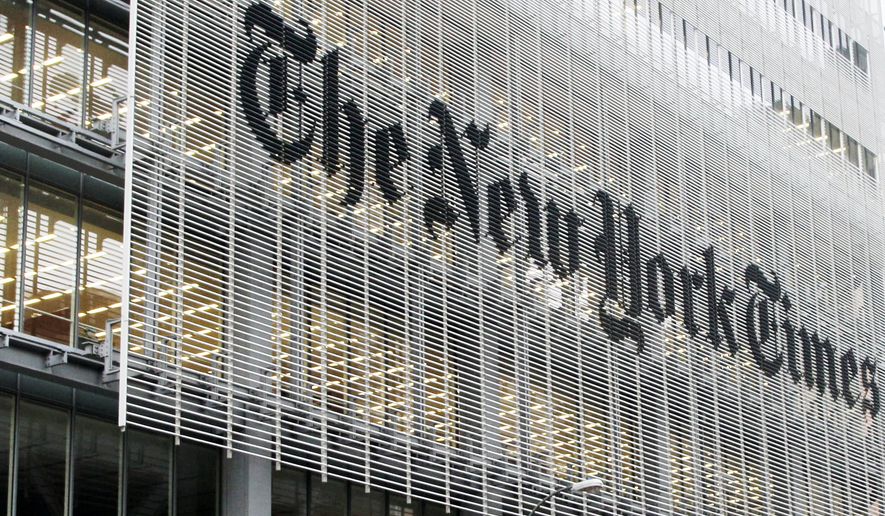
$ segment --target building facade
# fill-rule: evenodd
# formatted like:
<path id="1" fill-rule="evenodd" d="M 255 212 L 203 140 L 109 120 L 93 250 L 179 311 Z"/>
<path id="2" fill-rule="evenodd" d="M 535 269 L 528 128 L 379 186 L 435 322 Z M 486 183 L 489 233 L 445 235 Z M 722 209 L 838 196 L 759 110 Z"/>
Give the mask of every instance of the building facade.
<path id="1" fill-rule="evenodd" d="M 876 2 L 785 0 L 660 1 L 656 0 L 494 0 L 326 2 L 240 0 L 0 0 L 0 261 L 0 504 L 9 514 L 256 515 L 521 515 L 552 490 L 592 476 L 606 483 L 601 494 L 556 496 L 539 514 L 879 514 L 885 487 L 879 361 L 885 340 L 885 230 L 879 154 L 885 138 L 881 14 Z"/>

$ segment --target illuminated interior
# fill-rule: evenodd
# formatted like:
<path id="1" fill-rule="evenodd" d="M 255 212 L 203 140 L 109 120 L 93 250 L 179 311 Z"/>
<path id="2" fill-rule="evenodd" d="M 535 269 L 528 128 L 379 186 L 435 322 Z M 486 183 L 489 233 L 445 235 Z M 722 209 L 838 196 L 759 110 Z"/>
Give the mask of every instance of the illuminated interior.
<path id="1" fill-rule="evenodd" d="M 122 215 L 112 210 L 88 203 L 79 198 L 32 181 L 26 187 L 23 178 L 2 173 L 0 180 L 0 229 L 3 276 L 0 280 L 2 287 L 2 304 L 0 312 L 3 327 L 62 344 L 84 345 L 103 341 L 108 323 L 119 319 L 121 306 L 122 264 Z"/>
<path id="2" fill-rule="evenodd" d="M 124 96 L 127 74 L 127 37 L 124 33 L 95 18 L 86 16 L 82 10 L 66 7 L 59 3 L 46 1 L 0 0 L 0 96 L 53 116 L 66 123 L 89 128 L 101 133 L 109 133 L 113 115 L 113 101 Z M 31 18 L 36 22 L 32 29 Z"/>

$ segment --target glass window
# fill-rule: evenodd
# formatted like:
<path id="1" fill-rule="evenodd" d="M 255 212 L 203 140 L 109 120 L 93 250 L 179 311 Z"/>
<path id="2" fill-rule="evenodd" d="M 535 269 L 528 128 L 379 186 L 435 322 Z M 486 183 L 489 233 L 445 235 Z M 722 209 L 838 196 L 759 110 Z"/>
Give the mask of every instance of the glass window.
<path id="1" fill-rule="evenodd" d="M 422 516 L 421 504 L 413 499 L 413 503 L 407 503 L 406 498 L 398 495 L 391 495 L 389 499 L 388 516 Z"/>
<path id="2" fill-rule="evenodd" d="M 775 112 L 780 113 L 784 113 L 783 90 L 778 86 L 771 81 L 771 90 L 772 108 Z"/>
<path id="3" fill-rule="evenodd" d="M 11 461 L 12 435 L 11 427 L 13 419 L 13 413 L 15 406 L 15 401 L 13 397 L 8 395 L 0 395 L 0 514 L 4 514 L 8 503 L 9 475 Z"/>
<path id="4" fill-rule="evenodd" d="M 801 126 L 804 122 L 803 117 L 803 112 L 802 103 L 792 96 L 790 98 L 790 119 L 793 125 L 797 126 Z"/>
<path id="5" fill-rule="evenodd" d="M 718 57 L 716 48 L 717 44 L 707 35 L 705 41 L 706 46 L 707 60 L 709 66 L 714 67 L 718 67 Z"/>
<path id="6" fill-rule="evenodd" d="M 330 479 L 326 482 L 322 482 L 321 477 L 314 474 L 311 478 L 310 507 L 309 515 L 314 516 L 347 516 L 347 484 L 344 482 Z"/>
<path id="7" fill-rule="evenodd" d="M 77 257 L 77 202 L 74 197 L 46 187 L 32 184 L 28 189 L 28 203 L 25 257 L 23 331 L 28 334 L 65 344 L 71 341 L 71 309 L 73 305 L 74 279 Z"/>
<path id="8" fill-rule="evenodd" d="M 761 74 L 758 70 L 752 70 L 752 75 L 753 79 L 751 84 L 752 92 L 753 97 L 757 99 L 761 102 L 763 101 L 763 95 L 764 87 L 763 89 L 764 80 Z"/>
<path id="9" fill-rule="evenodd" d="M 836 151 L 840 151 L 842 147 L 841 136 L 841 131 L 834 124 L 827 122 L 828 138 L 828 144 L 830 149 Z"/>
<path id="10" fill-rule="evenodd" d="M 81 243 L 81 265 L 79 273 L 79 306 L 78 345 L 88 342 L 102 342 L 108 330 L 107 325 L 109 321 L 119 320 L 121 313 L 123 255 L 124 251 L 122 242 L 123 230 L 123 222 L 121 214 L 90 203 L 84 203 L 80 235 Z"/>
<path id="11" fill-rule="evenodd" d="M 696 46 L 696 30 L 690 22 L 683 20 L 684 42 L 686 50 L 695 50 Z"/>
<path id="12" fill-rule="evenodd" d="M 857 141 L 850 137 L 846 135 L 847 156 L 849 163 L 856 167 L 860 167 L 860 160 L 859 149 Z"/>
<path id="13" fill-rule="evenodd" d="M 125 96 L 127 80 L 128 46 L 126 33 L 94 19 L 90 19 L 88 47 L 87 90 L 85 127 L 106 133 L 110 132 L 110 124 L 112 116 L 112 104 L 115 99 Z"/>
<path id="14" fill-rule="evenodd" d="M 729 52 L 728 54 L 729 74 L 731 80 L 735 82 L 740 82 L 740 60 L 733 53 Z"/>
<path id="15" fill-rule="evenodd" d="M 219 476 L 219 453 L 217 449 L 189 443 L 184 443 L 176 448 L 176 516 L 215 516 L 217 511 Z"/>
<path id="16" fill-rule="evenodd" d="M 118 506 L 117 493 L 121 432 L 115 424 L 86 417 L 75 416 L 74 447 L 73 516 L 113 516 L 117 514 Z"/>
<path id="17" fill-rule="evenodd" d="M 653 25 L 658 27 L 658 30 L 660 30 L 661 19 L 660 14 L 660 5 L 658 1 L 652 0 L 650 3 L 649 17 L 652 24 Z"/>
<path id="18" fill-rule="evenodd" d="M 812 137 L 814 138 L 818 138 L 822 137 L 823 133 L 823 122 L 821 116 L 817 113 L 811 110 L 809 123 L 810 125 L 809 130 Z"/>
<path id="19" fill-rule="evenodd" d="M 868 72 L 868 51 L 861 45 L 855 41 L 853 45 L 854 45 L 854 62 L 857 68 L 858 68 L 864 72 Z"/>
<path id="20" fill-rule="evenodd" d="M 0 0 L 0 96 L 18 103 L 25 103 L 27 95 L 29 48 L 30 0 Z"/>
<path id="21" fill-rule="evenodd" d="M 23 181 L 18 177 L 0 174 L 0 267 L 2 267 L 2 279 L 0 279 L 0 294 L 2 298 L 0 309 L 0 322 L 4 328 L 12 329 L 16 327 L 18 290 L 20 234 L 22 207 Z"/>
<path id="22" fill-rule="evenodd" d="M 64 410 L 22 401 L 18 413 L 17 436 L 16 508 L 15 513 L 20 516 L 60 516 L 65 514 L 69 412 Z"/>
<path id="23" fill-rule="evenodd" d="M 660 11 L 661 29 L 664 34 L 673 35 L 673 30 L 674 16 L 672 11 L 668 8 L 662 4 L 659 4 Z"/>
<path id="24" fill-rule="evenodd" d="M 851 40 L 847 34 L 843 31 L 841 29 L 837 29 L 838 39 L 838 44 L 837 51 L 847 59 L 851 59 L 850 49 L 851 47 Z"/>
<path id="25" fill-rule="evenodd" d="M 127 437 L 126 464 L 127 469 L 126 514 L 132 516 L 167 516 L 169 508 L 170 470 L 170 441 L 167 437 L 130 430 L 126 432 Z"/>
<path id="26" fill-rule="evenodd" d="M 752 69 L 746 62 L 740 61 L 740 75 L 742 87 L 748 91 L 752 92 Z"/>
<path id="27" fill-rule="evenodd" d="M 866 172 L 868 176 L 875 179 L 877 174 L 876 175 L 877 166 L 876 159 L 876 155 L 867 149 L 865 148 L 863 149 L 864 157 L 864 167 Z"/>
<path id="28" fill-rule="evenodd" d="M 56 4 L 41 3 L 37 3 L 36 28 L 33 62 L 33 90 L 30 102 L 32 107 L 52 115 L 68 123 L 79 125 L 81 121 L 84 40 L 85 32 L 84 17 L 82 11 L 63 8 Z"/>
<path id="29" fill-rule="evenodd" d="M 307 516 L 307 496 L 306 473 L 297 470 L 284 468 L 278 471 L 274 470 L 272 474 L 272 516 Z"/>
<path id="30" fill-rule="evenodd" d="M 386 497 L 384 491 L 373 490 L 367 494 L 364 486 L 356 484 L 350 484 L 351 501 L 350 516 L 387 516 L 385 511 Z"/>
<path id="31" fill-rule="evenodd" d="M 424 516 L 456 516 L 461 513 L 456 509 L 451 509 L 451 512 L 447 513 L 445 507 L 441 505 L 433 504 L 425 504 Z"/>

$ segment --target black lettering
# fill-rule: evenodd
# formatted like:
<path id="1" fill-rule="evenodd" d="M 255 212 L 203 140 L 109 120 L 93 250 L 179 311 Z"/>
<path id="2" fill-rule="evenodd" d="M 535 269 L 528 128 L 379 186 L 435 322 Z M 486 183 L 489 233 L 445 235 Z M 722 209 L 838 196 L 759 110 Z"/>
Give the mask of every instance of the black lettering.
<path id="1" fill-rule="evenodd" d="M 267 118 L 278 115 L 289 110 L 289 99 L 287 65 L 286 57 L 277 57 L 270 59 L 270 103 L 267 113 L 262 109 L 258 92 L 258 71 L 265 53 L 272 47 L 270 42 L 259 45 L 248 53 L 243 63 L 238 86 L 241 104 L 248 125 L 258 141 L 274 160 L 287 164 L 292 164 L 302 159 L 309 151 L 315 135 L 313 124 L 300 138 L 287 142 L 281 140 Z M 245 32 L 248 39 L 253 40 L 255 27 L 263 29 L 266 37 L 272 39 L 299 63 L 306 64 L 315 59 L 318 48 L 317 38 L 307 22 L 299 20 L 303 35 L 285 23 L 284 19 L 265 4 L 252 4 L 246 10 L 244 17 Z M 292 98 L 301 106 L 306 100 L 306 94 L 300 87 L 293 91 Z"/>
<path id="2" fill-rule="evenodd" d="M 863 412 L 873 418 L 878 414 L 880 407 L 880 393 L 877 384 L 876 375 L 876 364 L 869 358 L 865 358 L 861 366 L 862 381 L 864 389 L 864 397 L 862 405 Z"/>
<path id="3" fill-rule="evenodd" d="M 694 290 L 699 289 L 703 286 L 704 279 L 701 274 L 691 272 L 686 265 L 680 271 L 680 278 L 682 289 L 683 324 L 685 329 L 691 337 L 696 337 L 701 330 L 695 321 L 694 294 Z"/>
<path id="4" fill-rule="evenodd" d="M 428 160 L 433 168 L 441 174 L 445 174 L 444 160 L 447 156 L 456 180 L 463 207 L 467 215 L 474 239 L 478 244 L 480 237 L 479 196 L 477 183 L 471 174 L 460 142 L 460 136 L 456 130 L 454 121 L 445 103 L 434 99 L 429 108 L 428 117 L 437 120 L 440 128 L 441 145 L 431 148 Z M 448 200 L 443 197 L 437 197 L 444 200 L 447 206 L 443 211 L 456 220 L 460 216 L 449 204 Z M 431 211 L 440 211 L 438 206 L 431 207 Z M 477 143 L 480 143 L 481 136 L 477 136 Z M 429 209 L 425 205 L 425 215 Z M 468 135 L 472 143 L 474 139 Z"/>
<path id="5" fill-rule="evenodd" d="M 329 176 L 333 176 L 341 169 L 340 144 L 340 112 L 344 113 L 346 119 L 349 157 L 347 169 L 348 175 L 346 192 L 341 203 L 348 206 L 356 205 L 360 200 L 364 190 L 365 170 L 366 122 L 357 104 L 351 99 L 339 106 L 340 91 L 339 82 L 339 50 L 334 50 L 323 56 L 323 77 L 324 91 L 323 114 L 323 152 L 322 161 Z"/>
<path id="6" fill-rule="evenodd" d="M 423 213 L 424 225 L 433 239 L 437 239 L 439 235 L 435 232 L 435 227 L 437 223 L 442 224 L 446 230 L 450 230 L 454 227 L 459 215 L 451 206 L 445 198 L 438 196 L 433 196 L 425 202 Z"/>
<path id="7" fill-rule="evenodd" d="M 614 218 L 615 212 L 614 204 L 611 198 L 606 192 L 598 191 L 595 197 L 602 207 L 603 232 L 594 239 L 594 248 L 596 260 L 602 263 L 605 273 L 606 294 L 600 303 L 599 310 L 600 323 L 608 338 L 615 342 L 619 342 L 625 338 L 631 338 L 636 342 L 638 354 L 644 350 L 644 331 L 640 323 L 629 315 L 621 316 L 615 315 L 619 308 L 617 272 L 618 268 L 616 227 Z"/>
<path id="8" fill-rule="evenodd" d="M 398 123 L 376 130 L 374 139 L 375 145 L 375 174 L 376 182 L 386 202 L 393 203 L 402 198 L 403 194 L 397 188 L 393 176 L 394 171 L 410 159 L 410 155 L 402 125 Z M 393 150 L 393 159 L 390 155 Z"/>
<path id="9" fill-rule="evenodd" d="M 727 287 L 722 289 L 722 293 L 718 291 L 714 248 L 710 246 L 704 252 L 706 272 L 707 296 L 707 317 L 708 329 L 707 336 L 714 348 L 720 350 L 724 336 L 728 350 L 733 357 L 739 349 L 730 315 L 730 309 L 736 296 L 733 289 Z"/>
<path id="10" fill-rule="evenodd" d="M 642 281 L 641 258 L 640 225 L 640 218 L 632 204 L 627 206 L 624 212 L 627 224 L 627 265 L 630 288 L 630 302 L 627 309 L 627 313 L 632 317 L 639 317 L 642 312 Z"/>
<path id="11" fill-rule="evenodd" d="M 806 384 L 810 389 L 816 385 L 819 395 L 825 395 L 827 388 L 829 382 L 830 393 L 834 400 L 838 399 L 839 391 L 837 384 L 837 377 L 835 351 L 828 338 L 821 339 L 817 333 L 809 333 L 803 326 L 799 332 L 803 342 L 803 355 L 805 370 Z"/>
<path id="12" fill-rule="evenodd" d="M 538 269 L 543 269 L 547 263 L 543 253 L 541 234 L 542 222 L 540 201 L 532 189 L 529 180 L 528 172 L 523 172 L 519 179 L 519 186 L 520 192 L 526 204 L 526 225 L 528 233 L 528 255 L 534 261 L 535 265 Z"/>
<path id="13" fill-rule="evenodd" d="M 858 398 L 851 390 L 851 385 L 857 376 L 858 372 L 858 365 L 853 350 L 850 349 L 842 355 L 841 360 L 842 394 L 849 408 L 854 408 Z"/>
<path id="14" fill-rule="evenodd" d="M 657 254 L 647 262 L 646 268 L 647 272 L 647 286 L 648 296 L 647 305 L 659 322 L 663 323 L 668 317 L 675 316 L 676 312 L 675 303 L 675 278 L 672 270 L 663 254 Z M 663 284 L 664 294 L 664 303 L 662 307 L 660 296 L 659 285 L 662 280 Z"/>
<path id="15" fill-rule="evenodd" d="M 787 363 L 790 376 L 793 382 L 797 384 L 801 383 L 803 377 L 803 373 L 799 366 L 799 350 L 796 332 L 796 328 L 790 319 L 792 305 L 789 298 L 785 293 L 781 300 L 784 311 L 784 316 L 780 326 L 784 329 L 787 353 Z"/>
<path id="16" fill-rule="evenodd" d="M 744 276 L 748 289 L 752 291 L 749 283 L 753 283 L 758 291 L 752 294 L 746 308 L 745 325 L 751 352 L 756 363 L 766 376 L 772 377 L 776 375 L 782 366 L 784 357 L 782 351 L 778 349 L 776 339 L 773 345 L 775 349 L 775 358 L 770 359 L 765 356 L 764 348 L 775 335 L 773 330 L 777 327 L 773 309 L 769 305 L 779 301 L 781 296 L 781 290 L 778 277 L 774 274 L 774 281 L 769 281 L 758 266 L 752 264 L 746 268 Z"/>

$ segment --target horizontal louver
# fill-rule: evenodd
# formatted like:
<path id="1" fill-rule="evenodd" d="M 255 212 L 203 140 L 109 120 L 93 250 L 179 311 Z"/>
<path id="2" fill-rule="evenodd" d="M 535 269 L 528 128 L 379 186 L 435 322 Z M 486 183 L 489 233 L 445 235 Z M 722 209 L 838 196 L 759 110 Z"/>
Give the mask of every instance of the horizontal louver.
<path id="1" fill-rule="evenodd" d="M 327 3 L 139 0 L 136 6 L 128 219 L 131 256 L 125 367 L 125 422 L 483 514 L 523 514 L 553 487 L 595 475 L 608 485 L 602 495 L 554 500 L 556 514 L 578 514 L 588 507 L 623 514 L 843 514 L 872 512 L 882 498 L 882 436 L 874 369 L 883 338 L 882 213 L 877 188 L 837 150 L 759 95 L 729 75 L 727 49 L 714 59 L 687 48 L 646 4 L 473 1 Z"/>

